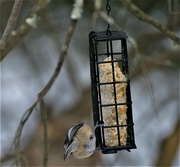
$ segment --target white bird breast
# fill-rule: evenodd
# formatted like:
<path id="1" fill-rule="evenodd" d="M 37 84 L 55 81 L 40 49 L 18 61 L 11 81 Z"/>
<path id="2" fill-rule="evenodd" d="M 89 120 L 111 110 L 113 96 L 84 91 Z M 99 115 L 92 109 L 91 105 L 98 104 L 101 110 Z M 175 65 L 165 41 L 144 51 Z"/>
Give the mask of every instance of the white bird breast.
<path id="1" fill-rule="evenodd" d="M 95 151 L 96 147 L 96 138 L 94 134 L 93 138 L 86 143 L 85 151 L 91 153 L 92 152 L 93 153 Z"/>

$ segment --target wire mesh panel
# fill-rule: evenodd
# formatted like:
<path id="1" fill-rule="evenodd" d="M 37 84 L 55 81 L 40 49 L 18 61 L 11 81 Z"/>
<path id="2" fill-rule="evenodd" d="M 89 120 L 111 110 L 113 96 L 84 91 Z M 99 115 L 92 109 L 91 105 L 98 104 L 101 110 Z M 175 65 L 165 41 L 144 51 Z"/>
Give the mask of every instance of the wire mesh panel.
<path id="1" fill-rule="evenodd" d="M 91 76 L 92 92 L 93 111 L 94 123 L 103 124 L 103 126 L 96 128 L 95 132 L 97 139 L 97 145 L 102 151 L 102 153 L 115 153 L 119 150 L 136 148 L 134 137 L 133 123 L 131 101 L 130 82 L 128 74 L 128 65 L 127 50 L 126 41 L 127 37 L 125 33 L 117 31 L 111 31 L 108 35 L 106 31 L 104 32 L 91 32 L 89 35 Z"/>

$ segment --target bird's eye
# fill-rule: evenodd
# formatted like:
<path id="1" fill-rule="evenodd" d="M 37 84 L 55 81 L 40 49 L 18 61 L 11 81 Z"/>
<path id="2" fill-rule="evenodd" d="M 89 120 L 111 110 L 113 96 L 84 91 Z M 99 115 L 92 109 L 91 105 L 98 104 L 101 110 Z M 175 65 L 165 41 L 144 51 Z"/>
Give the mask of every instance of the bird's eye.
<path id="1" fill-rule="evenodd" d="M 90 135 L 90 140 L 94 139 L 93 138 L 93 135 Z"/>

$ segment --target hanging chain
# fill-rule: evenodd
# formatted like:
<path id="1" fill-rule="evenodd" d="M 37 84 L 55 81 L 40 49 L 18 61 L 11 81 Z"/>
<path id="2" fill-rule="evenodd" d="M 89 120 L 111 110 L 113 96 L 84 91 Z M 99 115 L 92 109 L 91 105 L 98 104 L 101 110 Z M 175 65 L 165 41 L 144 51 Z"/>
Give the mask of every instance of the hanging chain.
<path id="1" fill-rule="evenodd" d="M 109 4 L 109 1 L 111 0 L 107 0 L 106 9 L 107 13 L 107 17 L 110 17 L 109 16 L 109 14 L 111 10 L 111 8 Z M 107 22 L 108 24 L 106 32 L 107 34 L 111 34 L 110 30 L 108 29 L 110 29 L 110 25 L 108 21 L 108 18 L 107 18 Z"/>

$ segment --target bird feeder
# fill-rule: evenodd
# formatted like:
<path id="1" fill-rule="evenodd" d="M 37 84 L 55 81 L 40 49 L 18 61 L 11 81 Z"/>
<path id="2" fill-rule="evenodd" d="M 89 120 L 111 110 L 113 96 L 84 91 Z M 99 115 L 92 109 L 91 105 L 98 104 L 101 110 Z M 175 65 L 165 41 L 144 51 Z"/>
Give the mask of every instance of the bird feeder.
<path id="1" fill-rule="evenodd" d="M 116 153 L 120 150 L 128 150 L 136 148 L 134 136 L 134 127 L 132 112 L 132 103 L 131 98 L 130 83 L 128 71 L 128 64 L 127 49 L 126 42 L 127 36 L 124 32 L 118 31 L 111 31 L 107 31 L 99 32 L 91 32 L 89 35 L 90 61 L 91 73 L 92 97 L 93 107 L 93 117 L 95 126 L 103 124 L 102 126 L 98 126 L 95 131 L 97 148 L 98 148 L 105 154 L 112 153 Z"/>

